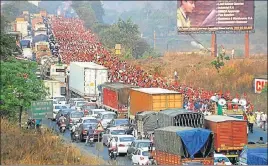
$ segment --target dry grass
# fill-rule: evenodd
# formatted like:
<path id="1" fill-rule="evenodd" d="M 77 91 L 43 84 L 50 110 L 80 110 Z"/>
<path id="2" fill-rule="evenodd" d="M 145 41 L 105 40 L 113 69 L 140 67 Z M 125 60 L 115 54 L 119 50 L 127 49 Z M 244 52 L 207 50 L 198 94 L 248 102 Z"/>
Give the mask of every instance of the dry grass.
<path id="1" fill-rule="evenodd" d="M 15 126 L 6 120 L 1 118 L 1 154 L 2 164 L 6 165 L 23 164 L 31 165 L 35 164 L 38 165 L 75 165 L 102 165 L 105 163 L 95 157 L 93 157 L 85 154 L 81 154 L 80 150 L 72 146 L 65 145 L 61 139 L 51 133 L 52 132 L 47 131 L 42 135 L 38 135 L 30 131 L 22 130 L 19 127 Z"/>
<path id="2" fill-rule="evenodd" d="M 141 66 L 145 70 L 153 73 L 157 73 L 164 77 L 168 78 L 172 80 L 174 71 L 176 70 L 180 78 L 181 83 L 195 87 L 200 87 L 208 90 L 217 92 L 222 91 L 224 92 L 229 91 L 234 97 L 236 94 L 241 95 L 245 92 L 250 100 L 254 103 L 255 107 L 261 109 L 266 112 L 267 108 L 267 98 L 262 95 L 254 94 L 253 85 L 253 80 L 255 76 L 262 75 L 267 75 L 267 56 L 254 56 L 248 59 L 237 59 L 226 61 L 226 65 L 221 69 L 219 74 L 216 69 L 209 63 L 215 59 L 210 56 L 203 55 L 196 53 L 177 53 L 167 52 L 164 57 L 152 59 L 143 59 L 129 62 Z"/>

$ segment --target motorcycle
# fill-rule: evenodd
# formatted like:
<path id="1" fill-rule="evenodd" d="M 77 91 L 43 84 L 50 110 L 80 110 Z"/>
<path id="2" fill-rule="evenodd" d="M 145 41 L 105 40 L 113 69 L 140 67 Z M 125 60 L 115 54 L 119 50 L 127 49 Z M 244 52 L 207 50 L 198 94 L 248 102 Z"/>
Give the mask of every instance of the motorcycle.
<path id="1" fill-rule="evenodd" d="M 79 140 L 79 135 L 78 131 L 75 131 L 73 135 L 73 140 L 71 141 L 76 142 L 78 143 L 80 139 Z"/>
<path id="2" fill-rule="evenodd" d="M 109 157 L 110 155 L 110 159 L 116 160 L 117 155 L 117 151 L 114 149 L 113 148 L 110 152 Z"/>
<path id="3" fill-rule="evenodd" d="M 94 145 L 94 137 L 92 137 L 90 136 L 87 141 L 87 142 L 92 148 Z M 87 144 L 86 143 L 86 145 L 87 145 Z"/>
<path id="4" fill-rule="evenodd" d="M 61 123 L 60 126 L 60 132 L 63 133 L 65 132 L 66 128 L 66 124 L 65 123 Z"/>

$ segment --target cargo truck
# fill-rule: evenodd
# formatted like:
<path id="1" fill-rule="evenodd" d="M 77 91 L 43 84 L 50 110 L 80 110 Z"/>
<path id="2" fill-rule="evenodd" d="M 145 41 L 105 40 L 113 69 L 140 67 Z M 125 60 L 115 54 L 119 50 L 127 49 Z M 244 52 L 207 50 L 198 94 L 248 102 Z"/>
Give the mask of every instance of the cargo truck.
<path id="1" fill-rule="evenodd" d="M 66 84 L 59 81 L 53 80 L 44 80 L 44 84 L 47 89 L 48 87 L 48 91 L 49 93 L 47 97 L 48 98 L 50 99 L 55 97 L 64 96 L 66 95 Z"/>
<path id="2" fill-rule="evenodd" d="M 214 132 L 215 138 L 214 136 L 215 141 L 213 142 L 215 142 L 214 146 L 217 153 L 221 153 L 225 155 L 233 162 L 237 159 L 238 156 L 241 152 L 243 148 L 247 143 L 248 142 L 247 137 L 247 121 L 227 116 L 215 115 L 211 115 L 209 116 L 205 116 L 205 125 L 204 125 L 206 129 L 209 129 Z"/>
<path id="3" fill-rule="evenodd" d="M 148 111 L 143 112 L 138 114 L 136 114 L 136 118 L 135 118 L 137 126 L 137 132 L 140 132 L 142 136 L 147 136 L 147 134 L 149 134 L 153 133 L 155 129 L 163 127 L 174 126 L 181 126 L 199 128 L 203 128 L 204 124 L 204 115 L 201 113 L 189 111 L 188 110 L 175 108 L 176 109 L 171 109 L 161 110 L 160 112 Z"/>
<path id="4" fill-rule="evenodd" d="M 182 108 L 183 106 L 183 98 L 182 94 L 178 92 L 160 88 L 132 88 L 130 91 L 130 98 L 129 117 L 133 122 L 136 114 L 140 112 L 147 111 L 154 111 L 158 112 L 161 110 L 172 108 Z"/>
<path id="5" fill-rule="evenodd" d="M 107 110 L 115 112 L 118 114 L 118 118 L 123 118 L 127 117 L 128 113 L 128 109 L 129 105 L 128 101 L 129 97 L 129 92 L 131 88 L 138 88 L 137 86 L 126 84 L 120 83 L 116 82 L 118 83 L 106 83 L 102 85 L 101 86 L 101 99 L 99 104 L 97 105 L 101 108 L 103 108 Z"/>
<path id="6" fill-rule="evenodd" d="M 168 127 L 160 128 L 155 130 L 154 135 L 154 149 L 156 150 L 151 151 L 151 155 L 158 165 L 187 165 L 187 163 L 200 163 L 200 165 L 214 165 L 214 159 L 213 157 L 214 153 L 214 149 L 213 145 L 214 141 L 213 137 L 213 133 L 209 130 L 198 128 L 184 127 L 170 126 Z"/>
<path id="7" fill-rule="evenodd" d="M 38 63 L 41 64 L 41 57 L 46 56 L 51 56 L 51 52 L 49 48 L 49 43 L 47 42 L 39 42 L 35 43 L 34 54 L 35 52 L 35 58 Z"/>
<path id="8" fill-rule="evenodd" d="M 268 155 L 267 144 L 249 144 L 245 146 L 242 152 L 239 157 L 239 161 L 238 161 L 237 165 L 268 165 Z"/>
<path id="9" fill-rule="evenodd" d="M 93 101 L 94 103 L 98 99 L 100 92 L 98 89 L 98 86 L 106 82 L 108 82 L 108 70 L 106 67 L 96 64 L 92 62 L 71 62 L 70 65 L 70 69 L 69 76 L 70 74 L 69 83 L 69 89 L 71 93 L 71 96 L 77 98 L 84 98 L 88 100 L 89 101 Z"/>

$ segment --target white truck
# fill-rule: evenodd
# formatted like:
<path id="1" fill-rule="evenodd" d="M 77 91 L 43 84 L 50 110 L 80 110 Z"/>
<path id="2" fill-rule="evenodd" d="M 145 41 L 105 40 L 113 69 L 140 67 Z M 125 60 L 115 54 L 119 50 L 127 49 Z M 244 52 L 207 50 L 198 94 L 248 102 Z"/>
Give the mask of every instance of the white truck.
<path id="1" fill-rule="evenodd" d="M 70 73 L 69 84 L 69 89 L 71 93 L 72 97 L 81 97 L 93 102 L 97 100 L 101 92 L 99 91 L 98 86 L 106 82 L 108 82 L 108 70 L 106 67 L 96 64 L 92 62 L 71 62 L 70 64 L 70 68 L 69 75 Z"/>
<path id="2" fill-rule="evenodd" d="M 52 99 L 56 98 L 57 97 L 62 97 L 63 95 L 63 98 L 65 94 L 66 96 L 66 84 L 56 80 L 44 80 L 44 84 L 46 88 L 47 86 L 49 93 L 47 97 L 47 98 Z"/>

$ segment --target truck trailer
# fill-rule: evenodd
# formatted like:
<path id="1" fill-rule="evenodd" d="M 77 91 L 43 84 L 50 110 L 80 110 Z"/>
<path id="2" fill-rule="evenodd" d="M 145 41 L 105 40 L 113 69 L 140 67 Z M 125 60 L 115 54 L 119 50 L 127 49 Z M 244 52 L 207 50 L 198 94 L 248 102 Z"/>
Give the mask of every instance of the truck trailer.
<path id="1" fill-rule="evenodd" d="M 47 89 L 48 87 L 49 96 L 48 94 L 47 98 L 52 99 L 54 97 L 65 96 L 66 94 L 66 84 L 59 81 L 53 80 L 44 80 L 44 84 Z"/>
<path id="2" fill-rule="evenodd" d="M 70 65 L 69 89 L 72 97 L 85 98 L 89 101 L 93 101 L 93 102 L 97 101 L 98 98 L 100 94 L 100 91 L 98 90 L 98 86 L 106 82 L 108 82 L 108 70 L 106 67 L 96 64 L 92 62 L 71 62 Z"/>

